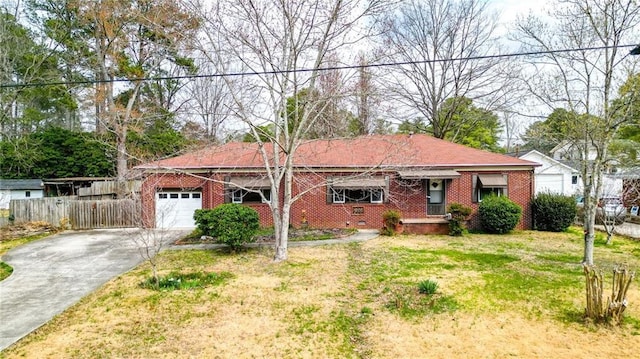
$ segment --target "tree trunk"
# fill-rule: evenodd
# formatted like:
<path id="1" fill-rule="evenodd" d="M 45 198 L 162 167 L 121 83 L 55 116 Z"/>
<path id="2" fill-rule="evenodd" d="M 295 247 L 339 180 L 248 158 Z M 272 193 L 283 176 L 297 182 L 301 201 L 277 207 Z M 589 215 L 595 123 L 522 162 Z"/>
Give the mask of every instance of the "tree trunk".
<path id="1" fill-rule="evenodd" d="M 116 146 L 117 152 L 116 158 L 117 166 L 116 164 L 117 176 L 117 181 L 125 181 L 128 168 L 127 164 L 128 162 L 127 156 L 128 156 L 126 148 L 127 128 L 127 124 L 122 124 L 116 136 L 116 140 L 117 142 Z"/>
<path id="2" fill-rule="evenodd" d="M 590 266 L 593 265 L 593 256 L 594 240 L 595 236 L 593 232 L 589 233 L 585 233 L 584 240 L 584 254 L 582 264 Z"/>

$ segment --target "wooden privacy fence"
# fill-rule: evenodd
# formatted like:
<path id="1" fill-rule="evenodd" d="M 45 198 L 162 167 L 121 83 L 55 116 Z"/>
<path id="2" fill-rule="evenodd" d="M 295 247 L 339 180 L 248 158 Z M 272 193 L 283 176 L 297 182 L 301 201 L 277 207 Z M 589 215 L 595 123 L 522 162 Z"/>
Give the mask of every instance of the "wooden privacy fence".
<path id="1" fill-rule="evenodd" d="M 71 201 L 70 205 L 69 217 L 70 223 L 73 229 L 112 228 L 133 227 L 137 227 L 141 225 L 140 219 L 141 207 L 140 201 L 131 199 L 121 199 L 119 200 L 93 200 Z"/>
<path id="2" fill-rule="evenodd" d="M 15 216 L 15 223 L 35 221 L 44 221 L 57 226 L 63 226 L 70 225 L 72 229 L 114 228 L 133 227 L 140 227 L 141 206 L 140 201 L 132 199 L 108 200 L 78 200 L 73 196 L 68 197 L 58 197 L 22 200 L 11 200 L 10 205 L 10 212 Z"/>
<path id="3" fill-rule="evenodd" d="M 10 214 L 13 214 L 15 223 L 39 221 L 47 222 L 53 225 L 58 226 L 69 218 L 69 207 L 71 201 L 76 200 L 75 196 L 67 197 L 56 197 L 32 199 L 10 200 Z"/>

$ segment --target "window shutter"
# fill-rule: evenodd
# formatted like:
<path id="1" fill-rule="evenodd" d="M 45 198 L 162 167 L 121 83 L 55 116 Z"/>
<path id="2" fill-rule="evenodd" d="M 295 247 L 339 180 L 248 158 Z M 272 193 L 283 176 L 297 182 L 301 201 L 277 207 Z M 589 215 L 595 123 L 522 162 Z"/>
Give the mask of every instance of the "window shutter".
<path id="1" fill-rule="evenodd" d="M 333 202 L 332 189 L 332 177 L 327 177 L 326 184 L 326 202 L 327 204 L 331 204 Z"/>
<path id="2" fill-rule="evenodd" d="M 504 191 L 503 195 L 506 197 L 508 197 L 508 176 L 507 174 L 503 174 L 504 179 L 507 184 L 507 186 L 506 188 L 505 186 L 503 191 Z"/>
<path id="3" fill-rule="evenodd" d="M 383 203 L 389 203 L 390 183 L 390 176 L 385 176 L 385 187 L 383 190 Z"/>
<path id="4" fill-rule="evenodd" d="M 232 194 L 230 188 L 229 189 L 230 176 L 225 176 L 224 179 L 224 203 L 231 203 L 232 201 Z"/>
<path id="5" fill-rule="evenodd" d="M 477 174 L 473 174 L 475 175 L 472 175 L 472 202 L 476 203 L 477 201 L 478 203 L 478 195 L 477 186 L 478 178 Z"/>

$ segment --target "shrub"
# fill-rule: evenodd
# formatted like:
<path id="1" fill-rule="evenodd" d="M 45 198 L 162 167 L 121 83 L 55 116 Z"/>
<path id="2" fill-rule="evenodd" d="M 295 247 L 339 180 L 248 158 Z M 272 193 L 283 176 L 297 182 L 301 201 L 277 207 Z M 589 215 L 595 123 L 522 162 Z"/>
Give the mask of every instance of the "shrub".
<path id="1" fill-rule="evenodd" d="M 394 210 L 386 210 L 383 214 L 383 226 L 381 234 L 386 235 L 393 236 L 396 232 L 396 227 L 400 224 L 401 216 L 401 212 Z"/>
<path id="2" fill-rule="evenodd" d="M 504 196 L 490 196 L 483 199 L 479 206 L 479 215 L 481 224 L 484 230 L 489 233 L 502 234 L 507 233 L 515 228 L 520 219 L 522 211 L 521 207 L 516 204 L 508 198 Z"/>
<path id="3" fill-rule="evenodd" d="M 424 280 L 418 283 L 418 288 L 420 293 L 428 295 L 434 295 L 438 287 L 438 283 L 435 281 L 428 279 L 429 280 Z"/>
<path id="4" fill-rule="evenodd" d="M 567 229 L 573 222 L 577 213 L 577 209 L 575 201 L 573 197 L 549 193 L 540 193 L 532 202 L 532 207 L 535 229 L 542 231 L 561 232 Z"/>
<path id="5" fill-rule="evenodd" d="M 466 229 L 465 222 L 470 214 L 473 212 L 472 208 L 458 203 L 451 203 L 448 208 L 448 211 L 451 215 L 451 219 L 449 219 L 449 235 L 454 236 L 461 236 L 465 233 Z"/>
<path id="6" fill-rule="evenodd" d="M 258 214 L 254 209 L 238 204 L 230 204 L 221 204 L 212 210 L 197 210 L 194 216 L 198 227 L 204 234 L 214 237 L 220 242 L 230 246 L 234 251 L 240 248 L 243 244 L 255 241 L 254 235 L 259 228 L 259 218 Z"/>

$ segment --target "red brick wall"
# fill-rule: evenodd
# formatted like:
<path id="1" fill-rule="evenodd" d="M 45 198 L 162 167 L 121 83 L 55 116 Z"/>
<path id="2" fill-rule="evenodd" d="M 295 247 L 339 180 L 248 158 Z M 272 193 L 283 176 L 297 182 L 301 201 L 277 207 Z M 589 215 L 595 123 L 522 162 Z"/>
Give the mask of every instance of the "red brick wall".
<path id="1" fill-rule="evenodd" d="M 316 174 L 297 174 L 293 189 L 294 196 L 304 189 L 311 189 L 291 206 L 291 224 L 297 227 L 303 224 L 303 216 L 309 226 L 317 228 L 380 228 L 382 224 L 382 213 L 388 209 L 399 210 L 404 218 L 424 218 L 426 214 L 426 193 L 421 181 L 417 181 L 414 186 L 407 186 L 405 182 L 396 178 L 394 173 L 377 175 L 390 177 L 389 197 L 383 204 L 361 203 L 351 203 L 339 204 L 327 203 L 326 194 L 325 178 Z M 154 226 L 155 212 L 154 202 L 156 190 L 160 188 L 200 188 L 203 193 L 203 208 L 212 208 L 224 202 L 224 176 L 217 174 L 211 175 L 212 181 L 186 175 L 172 174 L 152 174 L 145 179 L 142 192 L 143 207 L 146 214 L 145 225 Z M 523 215 L 517 229 L 526 229 L 532 226 L 530 203 L 532 196 L 533 171 L 508 171 L 508 178 L 508 196 L 523 208 Z M 472 203 L 472 175 L 477 172 L 461 172 L 461 177 L 446 181 L 446 203 L 458 202 L 473 208 L 474 212 L 469 222 L 469 228 L 478 229 L 480 225 L 477 214 L 478 203 Z M 273 226 L 272 215 L 268 204 L 246 204 L 257 210 L 260 216 L 262 226 Z M 362 207 L 362 213 L 354 213 L 354 207 Z M 340 176 L 333 172 L 330 176 Z"/>
<path id="2" fill-rule="evenodd" d="M 532 225 L 532 215 L 530 202 L 533 197 L 533 171 L 504 171 L 494 173 L 508 174 L 508 197 L 522 208 L 522 217 L 516 228 L 519 229 L 530 229 Z M 471 229 L 480 229 L 481 227 L 477 211 L 479 203 L 472 201 L 473 197 L 472 192 L 472 183 L 473 175 L 480 172 L 461 172 L 461 177 L 453 180 L 452 184 L 447 191 L 447 203 L 457 202 L 472 207 L 474 211 L 470 218 L 467 226 Z"/>

